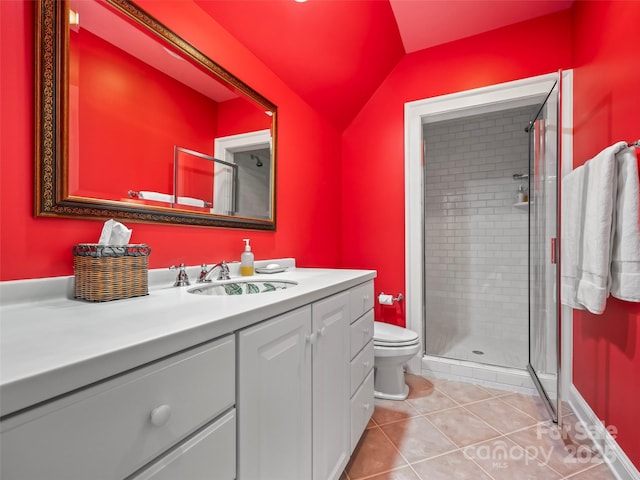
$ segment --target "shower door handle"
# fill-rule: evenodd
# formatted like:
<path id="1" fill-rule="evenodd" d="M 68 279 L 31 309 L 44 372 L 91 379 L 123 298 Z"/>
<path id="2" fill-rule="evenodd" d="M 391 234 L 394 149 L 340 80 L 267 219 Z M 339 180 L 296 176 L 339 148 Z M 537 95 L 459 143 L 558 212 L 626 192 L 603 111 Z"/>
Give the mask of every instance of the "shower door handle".
<path id="1" fill-rule="evenodd" d="M 557 262 L 557 251 L 556 246 L 557 240 L 554 236 L 551 239 L 551 264 L 556 264 Z"/>

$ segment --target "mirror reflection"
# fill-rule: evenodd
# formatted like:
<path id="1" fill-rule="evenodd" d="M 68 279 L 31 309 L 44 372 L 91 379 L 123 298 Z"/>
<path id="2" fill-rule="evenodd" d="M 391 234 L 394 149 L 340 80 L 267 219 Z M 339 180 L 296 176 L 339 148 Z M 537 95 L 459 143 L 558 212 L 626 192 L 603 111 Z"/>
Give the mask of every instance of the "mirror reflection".
<path id="1" fill-rule="evenodd" d="M 47 206 L 44 193 L 40 192 L 40 213 L 44 215 L 69 214 L 79 204 L 82 216 L 93 216 L 96 204 L 100 205 L 97 216 L 112 216 L 155 221 L 270 229 L 275 228 L 275 144 L 274 140 L 276 107 L 194 48 L 125 0 L 52 2 L 44 0 L 39 13 L 42 29 L 46 29 L 46 17 L 62 19 L 54 28 L 68 32 L 68 49 L 59 51 L 47 44 L 47 32 L 41 32 L 41 57 L 53 48 L 53 56 L 66 59 L 53 81 L 67 79 L 54 87 L 62 94 L 50 99 L 64 120 L 52 125 L 54 140 L 68 148 L 56 149 L 59 155 L 49 160 L 43 152 L 39 173 L 47 170 L 47 160 L 59 171 L 51 187 L 55 190 L 53 205 Z M 41 61 L 43 92 L 46 85 L 47 59 Z M 46 136 L 47 122 L 44 118 L 42 135 Z M 49 98 L 41 92 L 45 106 Z M 49 185 L 44 177 L 43 190 Z"/>

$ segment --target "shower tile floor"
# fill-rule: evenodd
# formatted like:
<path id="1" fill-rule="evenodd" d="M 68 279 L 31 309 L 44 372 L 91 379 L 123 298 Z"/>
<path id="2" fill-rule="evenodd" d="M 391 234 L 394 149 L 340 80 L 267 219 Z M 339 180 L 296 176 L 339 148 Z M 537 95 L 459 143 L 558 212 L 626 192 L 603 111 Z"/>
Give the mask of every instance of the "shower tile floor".
<path id="1" fill-rule="evenodd" d="M 494 336 L 469 335 L 465 336 L 455 335 L 446 335 L 445 331 L 438 331 L 438 336 L 429 336 L 427 333 L 426 350 L 427 354 L 453 359 L 478 362 L 480 363 L 520 369 L 525 368 L 528 362 L 528 346 L 525 340 L 499 338 Z M 483 354 L 473 353 L 479 351 Z"/>
<path id="2" fill-rule="evenodd" d="M 542 402 L 537 397 L 513 392 L 486 388 L 471 384 L 407 374 L 406 378 L 410 388 L 409 398 L 404 401 L 376 400 L 374 414 L 345 471 L 340 480 L 510 480 L 562 480 L 615 480 L 614 476 L 587 439 L 576 430 L 577 418 L 565 405 L 563 421 L 566 427 L 562 433 L 550 420 Z"/>

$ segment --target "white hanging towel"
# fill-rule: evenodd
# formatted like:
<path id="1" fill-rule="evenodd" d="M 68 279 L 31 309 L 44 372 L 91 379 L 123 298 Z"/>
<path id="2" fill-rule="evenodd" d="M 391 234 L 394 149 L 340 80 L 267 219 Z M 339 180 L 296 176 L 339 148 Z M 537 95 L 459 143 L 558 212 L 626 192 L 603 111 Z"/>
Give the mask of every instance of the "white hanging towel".
<path id="1" fill-rule="evenodd" d="M 625 148 L 616 155 L 617 167 L 617 194 L 614 221 L 614 234 L 611 264 L 611 295 L 622 300 L 634 302 L 640 302 L 640 258 L 639 203 L 640 191 L 636 153 L 634 148 Z"/>
<path id="2" fill-rule="evenodd" d="M 599 315 L 604 311 L 611 284 L 611 264 L 616 222 L 618 172 L 616 154 L 627 148 L 627 143 L 619 142 L 607 148 L 563 179 L 563 210 L 562 214 L 563 224 L 563 258 L 567 263 L 562 266 L 564 271 L 561 281 L 566 292 L 562 291 L 562 302 L 574 308 L 582 308 Z"/>
<path id="3" fill-rule="evenodd" d="M 609 281 L 613 233 L 613 220 L 616 202 L 617 184 L 616 154 L 627 146 L 625 142 L 620 142 L 605 149 L 592 159 L 584 164 L 585 172 L 583 197 L 585 202 L 585 211 L 581 242 L 582 250 L 578 265 L 578 281 L 576 295 L 576 300 L 592 313 L 600 314 L 604 311 L 610 287 Z"/>
<path id="4" fill-rule="evenodd" d="M 206 206 L 206 202 L 204 200 L 196 198 L 190 197 L 188 197 L 178 196 L 177 204 L 186 205 L 198 207 L 204 207 Z"/>
<path id="5" fill-rule="evenodd" d="M 584 222 L 585 204 L 583 200 L 584 176 L 586 169 L 580 166 L 563 177 L 562 181 L 561 224 L 561 302 L 570 307 L 583 310 L 584 306 L 578 303 L 576 297 L 578 278 L 578 264 L 581 253 L 582 226 Z"/>
<path id="6" fill-rule="evenodd" d="M 148 200 L 165 202 L 170 203 L 174 203 L 174 196 L 172 195 L 151 191 L 140 191 L 138 194 L 138 198 Z"/>

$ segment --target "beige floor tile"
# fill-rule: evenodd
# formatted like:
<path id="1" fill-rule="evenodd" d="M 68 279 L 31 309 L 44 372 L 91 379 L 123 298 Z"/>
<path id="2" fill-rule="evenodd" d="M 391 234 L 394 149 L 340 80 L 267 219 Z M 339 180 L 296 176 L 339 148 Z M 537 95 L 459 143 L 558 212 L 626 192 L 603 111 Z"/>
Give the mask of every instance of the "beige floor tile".
<path id="1" fill-rule="evenodd" d="M 406 460 L 410 463 L 429 458 L 458 448 L 451 442 L 427 420 L 423 417 L 416 417 L 404 421 L 388 424 L 380 427 L 385 434 L 390 439 Z"/>
<path id="2" fill-rule="evenodd" d="M 566 478 L 569 480 L 615 480 L 616 478 L 606 464 L 601 464 Z"/>
<path id="3" fill-rule="evenodd" d="M 510 439 L 522 447 L 533 455 L 535 451 L 542 462 L 563 476 L 567 476 L 601 463 L 603 458 L 591 447 L 591 441 L 583 434 L 574 430 L 561 432 L 555 424 L 548 422 L 542 422 L 533 427 L 508 435 Z"/>
<path id="4" fill-rule="evenodd" d="M 410 404 L 406 401 L 385 400 L 381 399 L 375 399 L 375 409 L 372 417 L 377 425 L 381 425 L 418 416 L 421 414 Z"/>
<path id="5" fill-rule="evenodd" d="M 391 470 L 395 468 L 408 465 L 407 463 L 389 440 L 382 432 L 378 426 L 365 431 L 348 464 L 346 472 L 351 480 L 357 480 L 362 478 Z"/>
<path id="6" fill-rule="evenodd" d="M 485 422 L 481 420 L 462 407 L 458 407 L 451 409 L 427 415 L 425 416 L 451 440 L 460 447 L 491 439 L 500 436 L 498 432 Z"/>
<path id="7" fill-rule="evenodd" d="M 466 458 L 472 459 L 478 464 L 495 480 L 558 480 L 562 477 L 552 470 L 538 461 L 537 454 L 525 450 L 505 437 L 501 437 L 490 441 L 464 447 L 462 451 Z"/>
<path id="8" fill-rule="evenodd" d="M 495 397 L 499 397 L 513 394 L 513 391 L 509 390 L 500 389 L 483 386 L 481 387 L 485 390 L 490 394 Z"/>
<path id="9" fill-rule="evenodd" d="M 565 416 L 574 414 L 573 410 L 568 402 L 562 400 L 561 405 L 561 416 Z"/>
<path id="10" fill-rule="evenodd" d="M 461 382 L 451 381 L 438 379 L 435 383 L 436 389 L 442 392 L 460 404 L 465 404 L 490 398 L 492 395 L 486 390 L 480 386 Z"/>
<path id="11" fill-rule="evenodd" d="M 425 414 L 456 407 L 460 405 L 459 404 L 444 394 L 437 390 L 434 389 L 430 391 L 421 391 L 422 395 L 413 397 L 409 397 L 406 401 L 416 409 L 420 414 Z"/>
<path id="12" fill-rule="evenodd" d="M 519 393 L 514 393 L 514 394 L 501 397 L 501 400 L 521 410 L 536 419 L 542 421 L 551 419 L 550 416 L 542 401 L 538 395 L 530 395 Z"/>
<path id="13" fill-rule="evenodd" d="M 406 373 L 405 376 L 405 381 L 409 387 L 410 390 L 409 394 L 409 398 L 413 398 L 417 396 L 421 396 L 425 392 L 427 393 L 434 390 L 434 383 L 425 377 L 418 375 Z"/>
<path id="14" fill-rule="evenodd" d="M 492 480 L 476 463 L 469 459 L 465 458 L 461 451 L 456 451 L 451 453 L 447 454 L 421 462 L 412 464 L 413 469 L 416 471 L 422 480 Z"/>
<path id="15" fill-rule="evenodd" d="M 573 442 L 577 442 L 583 445 L 594 446 L 589 436 L 589 432 L 593 433 L 593 432 L 598 430 L 602 425 L 592 425 L 584 424 L 575 414 L 571 413 L 562 417 L 562 429 L 565 437 L 569 437 Z"/>
<path id="16" fill-rule="evenodd" d="M 565 408 L 563 412 L 564 429 L 562 434 L 551 420 L 539 397 L 516 393 L 508 393 L 440 379 L 427 379 L 414 375 L 406 375 L 411 394 L 404 402 L 376 400 L 376 409 L 365 433 L 340 480 L 568 480 L 615 480 L 614 476 L 594 449 L 575 415 Z M 462 407 L 456 401 L 471 402 Z M 482 400 L 481 388 L 488 397 Z M 536 422 L 530 415 L 543 420 Z"/>
<path id="17" fill-rule="evenodd" d="M 504 402 L 499 398 L 491 398 L 491 399 L 467 405 L 464 407 L 477 415 L 494 428 L 502 433 L 509 433 L 535 424 L 536 420 L 532 417 L 512 406 Z"/>
<path id="18" fill-rule="evenodd" d="M 407 466 L 402 468 L 370 477 L 366 480 L 421 480 L 411 468 Z"/>

